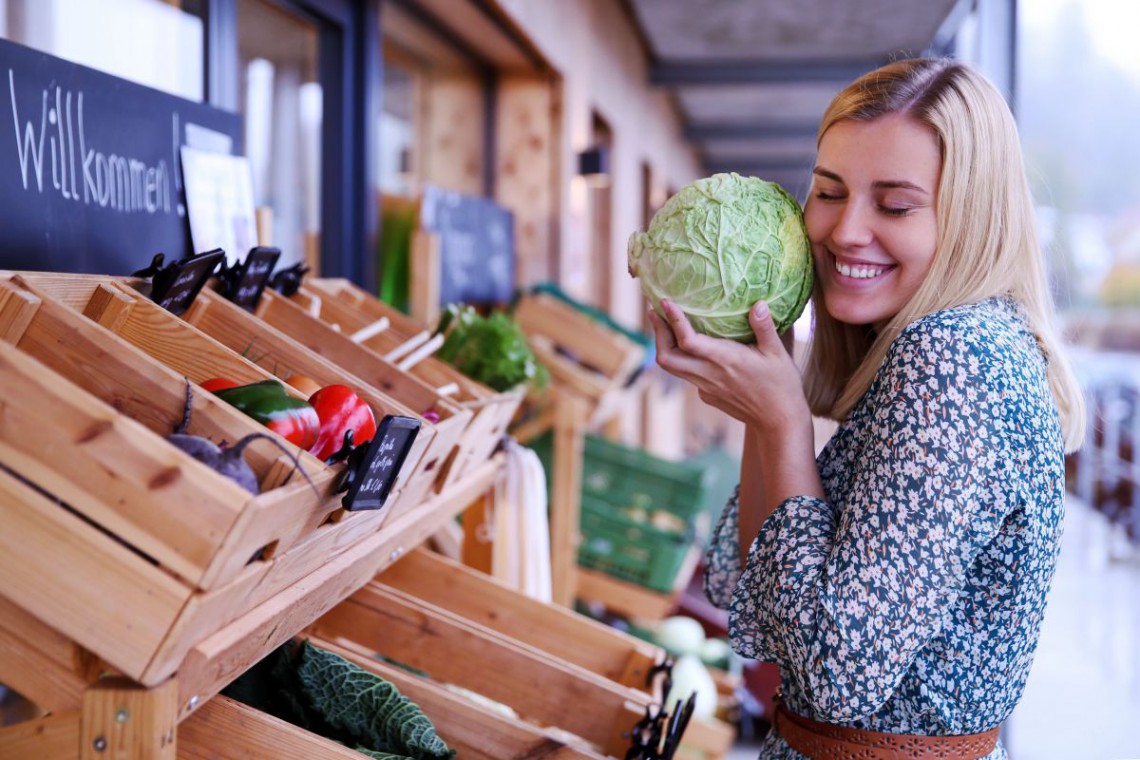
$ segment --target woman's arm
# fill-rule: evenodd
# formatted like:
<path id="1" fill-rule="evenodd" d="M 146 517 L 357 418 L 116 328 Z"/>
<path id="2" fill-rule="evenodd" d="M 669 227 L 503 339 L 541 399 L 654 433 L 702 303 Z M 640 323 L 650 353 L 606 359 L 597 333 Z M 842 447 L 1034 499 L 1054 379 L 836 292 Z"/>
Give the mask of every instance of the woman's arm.
<path id="1" fill-rule="evenodd" d="M 824 494 L 815 460 L 813 431 L 809 417 L 805 426 L 795 425 L 786 431 L 767 431 L 755 425 L 746 426 L 741 469 L 739 500 L 739 546 L 741 567 L 745 565 L 751 547 L 765 521 L 780 504 L 795 495 L 824 499 Z"/>

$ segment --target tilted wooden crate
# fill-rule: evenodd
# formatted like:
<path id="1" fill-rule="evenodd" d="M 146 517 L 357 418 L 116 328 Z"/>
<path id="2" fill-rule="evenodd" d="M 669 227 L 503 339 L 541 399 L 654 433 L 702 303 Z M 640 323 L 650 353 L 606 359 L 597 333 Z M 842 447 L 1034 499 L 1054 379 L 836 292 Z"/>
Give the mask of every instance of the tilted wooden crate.
<path id="1" fill-rule="evenodd" d="M 630 733 L 652 704 L 660 702 L 660 695 L 653 692 L 649 674 L 663 652 L 560 607 L 532 600 L 480 573 L 422 550 L 408 555 L 313 624 L 308 632 L 318 645 L 335 648 L 369 669 L 376 653 L 425 672 L 432 678 L 419 684 L 452 684 L 504 705 L 518 715 L 507 719 L 520 726 L 557 729 L 554 736 L 586 756 L 624 757 L 630 745 Z M 485 754 L 496 738 L 489 736 L 483 749 L 470 756 L 492 758 L 520 756 L 513 754 Z M 465 738 L 478 747 L 477 736 Z"/>
<path id="2" fill-rule="evenodd" d="M 380 376 L 374 373 L 367 381 L 356 374 L 359 365 L 351 367 L 336 363 L 312 350 L 309 346 L 231 303 L 215 292 L 204 291 L 182 317 L 186 322 L 235 352 L 241 352 L 263 369 L 286 378 L 294 372 L 308 376 L 319 385 L 342 384 L 353 388 L 372 408 L 378 420 L 387 413 L 417 418 L 422 426 L 385 507 L 394 517 L 421 504 L 433 490 L 439 471 L 444 465 L 453 441 L 459 434 L 459 426 L 470 417 L 461 410 L 439 409 L 439 424 L 423 420 L 422 413 L 437 401 L 434 394 L 407 394 L 407 384 L 399 381 L 400 370 L 386 366 L 384 375 L 394 385 L 399 382 L 400 396 L 380 389 Z"/>
<path id="3" fill-rule="evenodd" d="M 254 443 L 245 455 L 261 482 L 262 493 L 254 496 L 162 440 L 182 418 L 188 383 L 223 374 L 243 383 L 270 377 L 262 369 L 128 290 L 99 279 L 10 274 L 0 277 L 0 317 L 6 410 L 0 425 L 0 461 L 10 470 L 3 507 L 13 544 L 1 559 L 0 592 L 135 680 L 152 686 L 174 672 L 192 645 L 298 580 L 357 540 L 381 528 L 389 510 L 346 513 L 333 489 L 342 465 L 330 467 L 287 443 L 316 487 L 293 475 L 293 462 L 268 444 Z M 265 428 L 193 384 L 191 433 L 229 443 Z"/>
<path id="4" fill-rule="evenodd" d="M 519 299 L 514 314 L 535 353 L 550 372 L 554 382 L 585 398 L 589 405 L 589 418 L 592 424 L 608 419 L 622 402 L 621 393 L 635 377 L 645 358 L 645 349 L 633 340 L 548 293 L 529 293 Z"/>
<path id="5" fill-rule="evenodd" d="M 196 384 L 213 377 L 223 376 L 239 382 L 251 382 L 301 371 L 322 386 L 335 383 L 350 385 L 369 404 L 378 420 L 386 414 L 419 417 L 412 409 L 325 360 L 214 293 L 205 289 L 181 318 L 175 318 L 133 288 L 140 282 L 132 279 L 82 275 L 26 273 L 19 275 L 24 282 L 75 310 L 86 313 L 92 311 L 88 303 L 96 289 L 118 293 L 120 303 L 109 310 L 112 316 L 102 316 L 103 324 L 163 364 L 179 371 Z M 433 447 L 436 427 L 420 418 L 421 428 L 386 502 L 385 511 L 393 516 L 421 502 L 435 475 L 426 471 L 426 453 Z M 252 380 L 240 371 L 252 364 L 256 375 Z M 298 398 L 305 394 L 285 384 L 285 392 Z"/>
<path id="6" fill-rule="evenodd" d="M 413 339 L 426 339 L 435 326 L 424 325 L 381 301 L 346 279 L 315 278 L 306 282 L 294 299 L 300 306 L 363 346 L 385 357 L 393 355 Z M 463 435 L 455 457 L 445 476 L 445 482 L 449 484 L 464 476 L 469 469 L 485 461 L 495 450 L 525 395 L 521 389 L 504 392 L 497 392 L 470 378 L 442 360 L 429 356 L 408 371 L 434 389 L 449 388 L 454 390 L 453 398 L 463 408 L 470 409 L 474 415 Z"/>
<path id="7" fill-rule="evenodd" d="M 255 313 L 258 319 L 294 340 L 322 358 L 348 372 L 361 381 L 396 399 L 421 415 L 435 413 L 440 421 L 433 423 L 436 433 L 432 446 L 425 454 L 424 470 L 430 483 L 418 489 L 421 500 L 428 492 L 428 485 L 433 493 L 440 493 L 450 480 L 450 471 L 457 459 L 462 459 L 463 436 L 474 416 L 473 412 L 448 396 L 440 394 L 438 389 L 354 340 L 308 312 L 293 301 L 272 291 L 266 291 Z"/>

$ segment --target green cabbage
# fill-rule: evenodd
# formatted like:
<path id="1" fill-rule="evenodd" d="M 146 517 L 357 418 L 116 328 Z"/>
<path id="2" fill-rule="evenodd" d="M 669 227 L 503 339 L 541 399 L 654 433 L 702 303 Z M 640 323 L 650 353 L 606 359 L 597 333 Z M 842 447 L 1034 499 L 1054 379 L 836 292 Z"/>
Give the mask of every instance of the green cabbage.
<path id="1" fill-rule="evenodd" d="M 686 313 L 697 332 L 747 343 L 756 340 L 747 319 L 750 308 L 759 300 L 767 301 L 776 327 L 781 334 L 799 317 L 811 293 L 813 277 L 812 256 L 801 209 L 795 199 L 777 184 L 756 178 L 724 173 L 701 179 L 681 189 L 655 214 L 647 231 L 634 233 L 629 240 L 628 259 L 630 275 L 640 278 L 642 292 L 660 315 L 660 300 L 667 297 Z"/>

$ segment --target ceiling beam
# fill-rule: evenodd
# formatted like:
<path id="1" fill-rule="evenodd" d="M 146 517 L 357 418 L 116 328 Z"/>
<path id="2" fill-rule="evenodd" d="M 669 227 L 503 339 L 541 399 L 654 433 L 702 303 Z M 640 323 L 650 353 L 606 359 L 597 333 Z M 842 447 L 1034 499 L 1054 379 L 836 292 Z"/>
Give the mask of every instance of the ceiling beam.
<path id="1" fill-rule="evenodd" d="M 926 53 L 929 55 L 944 56 L 951 52 L 955 38 L 965 20 L 974 9 L 974 0 L 956 0 L 937 30 Z"/>
<path id="2" fill-rule="evenodd" d="M 868 59 L 844 60 L 825 60 L 817 59 L 796 61 L 792 60 L 667 60 L 656 63 L 650 67 L 650 84 L 662 86 L 831 82 L 846 83 L 890 61 L 909 57 L 901 53 L 897 56 Z"/>
<path id="3" fill-rule="evenodd" d="M 818 121 L 788 122 L 768 122 L 760 120 L 751 122 L 724 122 L 688 123 L 684 129 L 684 137 L 689 140 L 698 141 L 722 139 L 762 139 L 807 138 L 814 142 L 819 125 Z"/>

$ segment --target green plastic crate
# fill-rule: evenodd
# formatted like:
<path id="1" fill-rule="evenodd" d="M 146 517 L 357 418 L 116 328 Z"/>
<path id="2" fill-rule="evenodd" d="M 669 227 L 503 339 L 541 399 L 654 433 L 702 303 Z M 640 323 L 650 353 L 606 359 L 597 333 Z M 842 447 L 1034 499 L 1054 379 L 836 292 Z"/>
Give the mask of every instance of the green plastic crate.
<path id="1" fill-rule="evenodd" d="M 654 456 L 643 450 L 622 445 L 599 436 L 586 435 L 583 462 L 582 493 L 621 507 L 635 507 L 651 512 L 664 511 L 676 516 L 688 524 L 704 510 L 709 470 L 702 465 L 665 460 Z M 552 470 L 552 437 L 545 435 L 529 444 L 538 454 L 549 476 Z"/>
<path id="2" fill-rule="evenodd" d="M 623 509 L 605 501 L 583 494 L 581 509 L 581 529 L 583 537 L 578 554 L 578 564 L 660 592 L 671 592 L 685 558 L 693 544 L 693 537 L 690 531 L 666 530 L 630 517 L 631 509 Z"/>
<path id="3" fill-rule="evenodd" d="M 585 439 L 580 526 L 582 538 L 578 556 L 579 564 L 657 591 L 671 592 L 686 555 L 697 539 L 698 519 L 704 510 L 708 471 L 703 466 L 660 459 L 642 450 L 621 445 L 599 436 L 589 435 Z M 547 472 L 549 488 L 552 484 L 552 438 L 547 434 L 529 444 L 538 454 Z"/>

